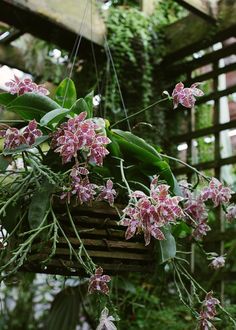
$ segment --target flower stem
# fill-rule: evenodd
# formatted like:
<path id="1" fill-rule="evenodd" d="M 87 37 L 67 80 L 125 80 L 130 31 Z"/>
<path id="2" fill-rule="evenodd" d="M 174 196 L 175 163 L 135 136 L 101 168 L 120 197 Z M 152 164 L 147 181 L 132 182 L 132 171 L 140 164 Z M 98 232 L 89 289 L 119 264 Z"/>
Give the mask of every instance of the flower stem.
<path id="1" fill-rule="evenodd" d="M 177 162 L 184 165 L 185 166 L 189 168 L 202 177 L 207 181 L 209 182 L 210 181 L 210 177 L 206 176 L 199 171 L 197 169 L 181 160 L 174 157 L 170 156 L 160 153 L 159 154 L 159 155 L 165 158 L 168 158 L 169 159 Z"/>
<path id="2" fill-rule="evenodd" d="M 125 177 L 123 164 L 124 160 L 122 159 L 120 159 L 120 168 L 122 180 L 124 183 L 128 191 L 128 194 L 131 195 L 132 193 L 132 192 L 128 183 Z"/>
<path id="3" fill-rule="evenodd" d="M 66 203 L 68 216 L 76 236 L 79 241 L 81 248 L 81 249 L 86 257 L 92 269 L 91 271 L 91 275 L 96 269 L 96 267 L 94 263 L 88 253 L 80 237 L 76 228 L 73 220 L 71 214 L 68 204 L 69 203 Z"/>
<path id="4" fill-rule="evenodd" d="M 166 98 L 159 100 L 146 107 L 145 108 L 138 111 L 137 112 L 130 115 L 125 118 L 122 119 L 118 121 L 112 125 L 111 124 L 111 128 L 112 128 L 123 122 L 127 121 L 127 120 L 136 116 L 150 109 L 156 105 L 164 102 L 165 101 L 169 100 L 169 97 L 166 97 Z"/>

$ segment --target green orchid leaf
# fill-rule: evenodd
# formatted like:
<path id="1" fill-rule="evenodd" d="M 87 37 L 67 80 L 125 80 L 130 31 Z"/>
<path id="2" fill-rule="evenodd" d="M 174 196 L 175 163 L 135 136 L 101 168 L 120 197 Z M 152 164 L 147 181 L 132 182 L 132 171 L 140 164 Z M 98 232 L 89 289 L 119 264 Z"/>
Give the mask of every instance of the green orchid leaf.
<path id="1" fill-rule="evenodd" d="M 172 259 L 176 256 L 176 242 L 174 237 L 171 233 L 169 229 L 162 229 L 162 231 L 164 234 L 166 239 L 164 240 L 159 241 L 160 249 L 160 264 L 164 263 Z"/>
<path id="2" fill-rule="evenodd" d="M 114 129 L 111 131 L 122 137 L 127 141 L 147 151 L 161 160 L 162 159 L 157 150 L 143 139 L 127 131 L 123 131 L 118 129 Z"/>
<path id="3" fill-rule="evenodd" d="M 74 103 L 75 103 L 77 98 L 77 94 L 75 86 L 73 81 L 69 78 L 65 78 L 59 85 L 56 90 L 54 99 L 58 104 L 64 108 L 70 109 Z"/>
<path id="4" fill-rule="evenodd" d="M 139 144 L 132 141 L 121 135 L 116 133 L 117 132 L 112 131 L 115 139 L 119 145 L 124 158 L 128 160 L 130 158 L 138 160 L 145 163 L 153 164 L 158 160 L 156 156 L 153 153 L 139 145 Z"/>
<path id="5" fill-rule="evenodd" d="M 6 106 L 16 98 L 17 97 L 16 93 L 15 95 L 13 95 L 9 93 L 1 93 L 0 96 L 0 104 L 4 106 Z"/>
<path id="6" fill-rule="evenodd" d="M 4 172 L 9 165 L 10 163 L 4 155 L 0 155 L 0 171 L 3 171 Z"/>
<path id="7" fill-rule="evenodd" d="M 133 163 L 137 165 L 140 171 L 141 172 L 148 176 L 156 175 L 160 175 L 160 178 L 167 181 L 170 186 L 173 187 L 173 180 L 171 171 L 169 166 L 167 162 L 163 160 L 155 148 L 142 139 L 136 136 L 131 133 L 118 130 L 112 130 L 113 136 L 119 145 L 122 154 L 124 159 Z"/>
<path id="8" fill-rule="evenodd" d="M 110 156 L 117 157 L 121 158 L 121 152 L 119 144 L 116 139 L 114 135 L 109 129 L 106 129 L 107 136 L 111 141 L 112 142 L 108 144 L 107 147 L 110 153 Z"/>
<path id="9" fill-rule="evenodd" d="M 191 227 L 186 224 L 186 223 L 182 221 L 178 223 L 174 226 L 173 227 L 173 231 L 172 231 L 175 237 L 184 238 L 191 235 L 191 231 L 192 231 Z"/>
<path id="10" fill-rule="evenodd" d="M 6 215 L 1 217 L 1 222 L 3 226 L 7 231 L 10 234 L 15 228 L 18 222 L 18 221 L 20 214 L 20 204 L 19 200 L 16 204 L 11 203 L 7 206 L 5 211 L 6 213 Z"/>
<path id="11" fill-rule="evenodd" d="M 60 108 L 51 111 L 47 113 L 41 118 L 40 123 L 41 126 L 57 126 L 63 118 L 64 119 L 70 112 L 70 110 L 62 108 Z"/>
<path id="12" fill-rule="evenodd" d="M 39 227 L 41 224 L 49 208 L 51 196 L 54 190 L 54 185 L 53 185 L 46 180 L 41 184 L 40 190 L 36 191 L 33 195 L 29 207 L 28 218 L 29 224 L 31 229 L 35 229 Z"/>
<path id="13" fill-rule="evenodd" d="M 83 98 L 81 98 L 77 100 L 70 109 L 70 111 L 71 115 L 76 114 L 78 115 L 79 114 L 82 112 L 87 112 L 88 115 L 87 116 L 89 115 L 89 108 L 86 102 Z"/>
<path id="14" fill-rule="evenodd" d="M 88 118 L 92 118 L 93 116 L 93 105 L 94 91 L 91 92 L 87 95 L 86 95 L 84 99 L 87 104 L 88 108 Z"/>
<path id="15" fill-rule="evenodd" d="M 173 174 L 174 173 L 170 173 L 172 174 L 173 184 L 173 188 L 172 190 L 174 194 L 178 196 L 182 196 L 183 195 L 178 183 L 177 180 Z"/>
<path id="16" fill-rule="evenodd" d="M 34 144 L 30 146 L 25 144 L 23 144 L 16 148 L 12 149 L 4 149 L 3 153 L 2 153 L 4 156 L 17 154 L 22 152 L 25 151 L 29 150 L 41 144 L 46 141 L 49 137 L 48 135 L 44 135 L 37 138 L 36 139 Z"/>
<path id="17" fill-rule="evenodd" d="M 161 157 L 156 148 L 151 145 L 141 138 L 129 132 L 126 132 L 116 129 L 110 131 L 109 137 L 112 141 L 112 145 L 115 141 L 119 144 L 120 150 L 120 154 L 122 154 L 124 159 L 131 162 L 136 164 L 142 173 L 148 176 L 159 175 L 161 180 L 165 180 L 170 186 L 172 191 L 177 195 L 181 195 L 181 193 L 176 180 L 172 172 L 168 163 Z"/>
<path id="18" fill-rule="evenodd" d="M 46 329 L 51 330 L 74 330 L 79 321 L 81 304 L 81 299 L 85 300 L 85 293 L 83 293 L 83 298 L 81 292 L 85 291 L 81 284 L 81 288 L 77 287 L 68 287 L 60 292 L 56 295 L 52 304 L 46 323 Z"/>
<path id="19" fill-rule="evenodd" d="M 44 115 L 46 113 L 50 111 L 61 107 L 59 105 L 48 97 L 43 95 L 31 93 L 27 93 L 23 95 L 16 98 L 6 106 L 6 110 L 14 112 L 16 113 L 25 120 L 32 120 L 34 119 L 39 122 L 40 120 Z"/>

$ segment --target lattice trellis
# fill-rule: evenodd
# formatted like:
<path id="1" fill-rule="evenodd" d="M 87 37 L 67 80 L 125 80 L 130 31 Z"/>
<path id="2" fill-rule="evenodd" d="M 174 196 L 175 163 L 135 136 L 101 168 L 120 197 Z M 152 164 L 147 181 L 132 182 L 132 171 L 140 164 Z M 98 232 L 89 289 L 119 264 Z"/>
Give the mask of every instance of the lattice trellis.
<path id="1" fill-rule="evenodd" d="M 180 59 L 176 58 L 174 63 L 165 70 L 174 80 L 178 81 L 182 78 L 185 85 L 189 87 L 192 83 L 199 82 L 207 82 L 210 89 L 196 104 L 196 108 L 189 110 L 179 109 L 175 114 L 171 113 L 170 119 L 176 124 L 178 121 L 178 117 L 182 117 L 182 124 L 179 129 L 177 134 L 174 134 L 170 140 L 175 147 L 179 157 L 191 164 L 201 171 L 210 171 L 210 174 L 222 180 L 226 178 L 224 173 L 225 165 L 228 165 L 228 178 L 231 178 L 230 184 L 235 182 L 233 166 L 236 162 L 235 143 L 234 135 L 236 126 L 234 93 L 236 93 L 236 38 L 232 37 L 221 41 L 221 43 L 215 43 L 206 49 L 199 49 L 192 58 L 184 61 Z M 219 220 L 216 228 L 204 241 L 206 246 L 211 248 L 213 243 L 217 247 L 218 253 L 222 255 L 225 253 L 225 240 L 232 240 L 235 236 L 236 232 L 236 228 L 232 226 L 225 228 L 225 222 L 220 210 L 216 210 L 216 219 Z M 197 129 L 196 124 L 196 119 L 197 107 L 208 103 L 211 113 L 211 123 L 203 128 Z M 203 161 L 196 156 L 199 139 L 204 139 L 209 142 L 209 155 L 211 159 Z M 234 279 L 234 272 L 226 273 L 221 272 L 213 279 L 217 281 L 221 280 L 221 292 L 223 300 L 224 279 Z M 175 168 L 175 174 L 179 176 L 186 175 L 190 181 L 192 178 L 192 169 L 182 166 Z M 192 256 L 191 260 L 192 270 L 194 273 L 195 267 L 195 246 L 191 245 Z M 224 152 L 227 147 L 233 150 L 231 155 Z M 222 117 L 227 117 L 228 107 L 229 109 L 229 118 L 222 120 Z M 230 101 L 229 96 L 233 99 Z"/>

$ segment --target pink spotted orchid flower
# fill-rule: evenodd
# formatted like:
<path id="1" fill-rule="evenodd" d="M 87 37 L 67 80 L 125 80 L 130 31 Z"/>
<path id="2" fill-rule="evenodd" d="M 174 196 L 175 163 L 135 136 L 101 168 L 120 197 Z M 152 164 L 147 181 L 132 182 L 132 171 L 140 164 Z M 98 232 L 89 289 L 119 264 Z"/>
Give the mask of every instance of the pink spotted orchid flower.
<path id="1" fill-rule="evenodd" d="M 236 219 L 236 205 L 234 204 L 232 204 L 228 206 L 226 210 L 226 220 L 230 222 L 231 222 Z"/>
<path id="2" fill-rule="evenodd" d="M 214 320 L 215 317 L 217 313 L 216 310 L 216 306 L 220 304 L 219 300 L 213 297 L 213 293 L 212 291 L 208 293 L 207 293 L 204 302 L 203 300 L 202 308 L 199 314 L 200 322 L 199 320 L 199 325 L 201 330 L 214 330 L 215 328 L 211 321 Z"/>
<path id="3" fill-rule="evenodd" d="M 204 201 L 211 200 L 213 203 L 215 208 L 216 207 L 220 205 L 225 204 L 229 202 L 231 198 L 231 194 L 234 192 L 228 187 L 225 187 L 218 179 L 214 178 L 212 178 L 209 184 L 209 186 L 203 189 L 200 196 L 203 202 Z"/>
<path id="4" fill-rule="evenodd" d="M 106 275 L 103 275 L 103 270 L 101 267 L 97 268 L 94 275 L 92 275 L 89 281 L 88 293 L 93 294 L 91 293 L 100 292 L 107 295 L 109 292 L 109 288 L 107 284 L 111 280 L 110 276 Z"/>
<path id="5" fill-rule="evenodd" d="M 98 166 L 102 166 L 104 157 L 109 154 L 108 150 L 106 149 L 106 145 L 110 143 L 110 139 L 97 133 L 99 127 L 94 123 L 92 119 L 86 119 L 87 114 L 86 112 L 82 112 L 74 118 L 68 120 L 68 122 L 62 124 L 58 130 L 53 134 L 51 145 L 55 150 L 55 152 L 58 152 L 62 158 L 62 163 L 67 163 L 77 156 L 78 151 L 82 151 L 86 156 L 88 161 Z"/>
<path id="6" fill-rule="evenodd" d="M 137 233 L 144 232 L 145 245 L 150 244 L 151 236 L 158 240 L 164 240 L 165 238 L 161 228 L 171 223 L 175 223 L 177 218 L 183 217 L 183 213 L 179 203 L 183 198 L 179 196 L 171 197 L 169 191 L 169 186 L 164 184 L 158 184 L 158 178 L 155 176 L 150 185 L 150 196 L 141 191 L 135 191 L 130 196 L 130 201 L 127 207 L 123 211 L 123 216 L 120 223 L 128 228 L 125 235 L 126 239 L 132 238 Z"/>
<path id="7" fill-rule="evenodd" d="M 218 270 L 216 269 L 223 268 L 225 265 L 225 257 L 223 256 L 217 256 L 219 257 L 215 257 L 209 265 L 211 267 L 213 267 L 211 268 Z"/>
<path id="8" fill-rule="evenodd" d="M 185 88 L 183 83 L 181 82 L 179 82 L 175 87 L 172 93 L 174 108 L 175 109 L 180 104 L 185 107 L 187 108 L 191 108 L 195 105 L 196 99 L 195 97 L 200 97 L 204 95 L 203 91 L 196 87 L 200 84 L 198 83 L 196 83 L 192 84 L 190 88 Z"/>
<path id="9" fill-rule="evenodd" d="M 103 200 L 108 201 L 108 202 L 111 207 L 114 203 L 114 199 L 116 195 L 116 191 L 113 188 L 113 183 L 111 179 L 107 180 L 106 185 L 101 187 L 101 191 L 97 198 L 98 202 L 99 201 Z"/>
<path id="10" fill-rule="evenodd" d="M 18 94 L 19 96 L 24 94 L 27 93 L 34 93 L 44 95 L 48 95 L 49 93 L 49 91 L 42 85 L 38 85 L 32 81 L 33 80 L 29 78 L 25 78 L 21 80 L 16 76 L 14 74 L 14 79 L 13 79 L 5 84 L 8 87 L 11 94 Z"/>
<path id="11" fill-rule="evenodd" d="M 16 128 L 12 127 L 9 127 L 3 130 L 1 130 L 0 135 L 2 137 L 4 137 L 4 149 L 14 149 L 22 145 L 27 145 L 32 146 L 35 142 L 37 137 L 38 137 L 42 136 L 42 132 L 37 127 L 37 123 L 35 120 L 31 120 L 28 125 L 21 131 Z"/>
<path id="12" fill-rule="evenodd" d="M 109 311 L 106 307 L 102 310 L 101 315 L 99 320 L 99 324 L 96 329 L 97 330 L 117 330 L 117 328 L 114 324 L 113 321 L 115 321 L 115 318 L 113 316 L 109 316 Z"/>

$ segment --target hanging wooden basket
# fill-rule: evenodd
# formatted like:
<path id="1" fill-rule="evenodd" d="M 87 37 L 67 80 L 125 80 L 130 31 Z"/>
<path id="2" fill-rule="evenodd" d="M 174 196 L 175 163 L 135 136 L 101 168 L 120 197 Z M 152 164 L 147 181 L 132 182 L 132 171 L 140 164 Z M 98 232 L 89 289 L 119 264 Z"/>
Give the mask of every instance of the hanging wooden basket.
<path id="1" fill-rule="evenodd" d="M 125 233 L 126 227 L 120 226 L 118 223 L 119 218 L 115 209 L 108 206 L 102 203 L 98 203 L 91 207 L 76 207 L 71 209 L 75 226 L 84 245 L 89 255 L 97 266 L 101 266 L 105 273 L 114 274 L 121 274 L 127 272 L 152 272 L 154 267 L 153 245 L 145 246 L 143 236 L 139 235 L 130 240 L 125 240 Z M 47 260 L 51 252 L 52 246 L 52 242 L 40 242 L 33 245 L 32 251 L 22 269 L 29 272 L 54 274 L 70 276 L 85 274 L 84 269 L 75 257 L 71 256 L 69 247 L 65 237 L 59 234 L 58 242 L 56 248 L 56 252 L 52 257 Z M 62 209 L 56 214 L 60 220 L 60 224 L 70 243 L 74 250 L 78 251 L 80 247 L 80 243 L 69 221 L 66 213 Z"/>

